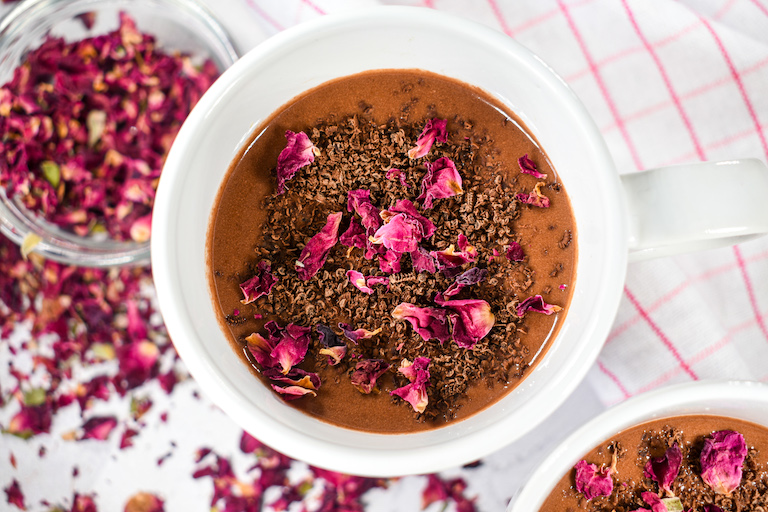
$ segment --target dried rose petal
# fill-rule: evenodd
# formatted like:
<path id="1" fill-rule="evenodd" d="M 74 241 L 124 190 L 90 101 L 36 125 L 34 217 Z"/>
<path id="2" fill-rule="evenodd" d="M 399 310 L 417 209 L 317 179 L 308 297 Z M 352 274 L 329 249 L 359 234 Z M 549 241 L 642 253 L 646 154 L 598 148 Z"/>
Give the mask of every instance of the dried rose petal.
<path id="1" fill-rule="evenodd" d="M 351 326 L 347 324 L 343 323 L 339 323 L 338 326 L 342 330 L 344 335 L 349 339 L 357 344 L 359 340 L 368 339 L 382 331 L 382 328 L 379 328 L 373 331 L 369 331 L 365 329 L 361 329 L 353 330 Z"/>
<path id="2" fill-rule="evenodd" d="M 157 345 L 149 341 L 133 342 L 119 348 L 117 353 L 119 360 L 120 375 L 119 376 L 129 389 L 134 388 L 143 383 L 149 378 L 157 375 L 160 351 Z"/>
<path id="3" fill-rule="evenodd" d="M 597 465 L 588 463 L 584 460 L 580 460 L 575 466 L 576 474 L 575 479 L 577 491 L 583 494 L 588 501 L 598 496 L 610 496 L 613 489 L 613 481 L 611 477 L 611 469 L 607 467 L 598 470 Z"/>
<path id="4" fill-rule="evenodd" d="M 256 273 L 252 278 L 239 285 L 245 298 L 240 301 L 244 304 L 250 303 L 262 296 L 268 295 L 274 285 L 278 280 L 276 276 L 271 273 L 271 263 L 265 260 L 261 260 L 257 267 Z"/>
<path id="5" fill-rule="evenodd" d="M 539 179 L 546 179 L 547 175 L 538 171 L 536 166 L 534 162 L 526 154 L 518 159 L 518 164 L 521 172 L 531 175 Z"/>
<path id="6" fill-rule="evenodd" d="M 286 147 L 283 149 L 278 157 L 277 166 L 277 193 L 282 195 L 286 190 L 286 182 L 293 178 L 297 171 L 301 168 L 313 162 L 316 155 L 319 155 L 319 149 L 314 145 L 306 134 L 302 132 L 297 133 L 287 130 L 285 134 L 287 141 Z"/>
<path id="7" fill-rule="evenodd" d="M 278 340 L 271 352 L 270 356 L 282 369 L 282 374 L 287 374 L 291 368 L 303 361 L 307 351 L 311 338 L 311 328 L 299 326 L 290 322 L 285 328 L 281 329 L 277 326 L 276 322 L 272 321 L 265 324 L 265 328 L 270 332 L 270 339 L 273 343 Z"/>
<path id="8" fill-rule="evenodd" d="M 725 430 L 712 433 L 711 437 L 705 438 L 700 460 L 702 471 L 702 478 L 716 493 L 730 495 L 740 484 L 742 476 L 742 468 L 747 452 L 746 444 L 743 436 L 737 432 Z"/>
<path id="9" fill-rule="evenodd" d="M 704 512 L 725 512 L 721 508 L 713 504 L 705 504 L 704 507 Z"/>
<path id="10" fill-rule="evenodd" d="M 405 188 L 409 188 L 412 186 L 407 183 L 405 173 L 402 169 L 392 168 L 385 173 L 385 178 L 389 180 L 393 180 L 398 179 L 401 185 Z"/>
<path id="11" fill-rule="evenodd" d="M 437 270 L 438 261 L 436 257 L 426 250 L 418 246 L 417 250 L 410 253 L 412 265 L 413 269 L 417 272 L 427 272 L 433 275 Z"/>
<path id="12" fill-rule="evenodd" d="M 407 214 L 401 213 L 389 218 L 388 222 L 381 226 L 369 240 L 375 245 L 382 244 L 385 248 L 400 254 L 408 252 L 409 253 L 417 250 L 419 242 L 422 238 L 420 226 L 410 220 Z"/>
<path id="13" fill-rule="evenodd" d="M 357 363 L 351 377 L 351 383 L 360 391 L 365 394 L 370 394 L 376 387 L 376 382 L 391 366 L 384 361 L 379 359 L 365 359 Z"/>
<path id="14" fill-rule="evenodd" d="M 431 119 L 426 122 L 425 126 L 417 140 L 416 146 L 408 151 L 408 157 L 412 159 L 421 158 L 429 153 L 432 146 L 435 141 L 443 143 L 447 141 L 447 119 Z"/>
<path id="15" fill-rule="evenodd" d="M 413 408 L 415 412 L 422 413 L 428 404 L 428 396 L 426 388 L 429 384 L 430 374 L 428 367 L 430 362 L 429 358 L 419 357 L 412 363 L 405 358 L 397 370 L 409 379 L 410 383 L 405 386 L 396 389 L 390 392 L 390 395 L 397 396 L 408 402 Z"/>
<path id="16" fill-rule="evenodd" d="M 530 194 L 520 193 L 516 194 L 516 199 L 527 204 L 543 208 L 548 208 L 550 205 L 550 200 L 541 191 L 541 187 L 546 184 L 543 182 L 538 182 Z"/>
<path id="17" fill-rule="evenodd" d="M 373 294 L 373 289 L 372 289 L 366 285 L 366 280 L 364 276 L 361 272 L 353 270 L 348 270 L 346 274 L 348 278 L 350 283 L 364 293 L 369 294 Z"/>
<path id="18" fill-rule="evenodd" d="M 381 224 L 380 210 L 372 204 L 370 197 L 370 191 L 363 189 L 357 189 L 348 191 L 348 200 L 347 205 L 348 211 L 357 213 L 360 216 L 362 225 L 368 235 L 371 235 Z"/>
<path id="19" fill-rule="evenodd" d="M 114 417 L 92 417 L 82 426 L 83 434 L 79 439 L 82 440 L 88 439 L 105 440 L 117 425 L 117 419 Z"/>
<path id="20" fill-rule="evenodd" d="M 164 502 L 160 498 L 153 494 L 145 492 L 140 492 L 130 497 L 125 506 L 124 512 L 164 512 Z"/>
<path id="21" fill-rule="evenodd" d="M 459 248 L 458 252 L 452 243 L 447 249 L 440 251 L 433 251 L 429 253 L 437 259 L 439 269 L 447 269 L 456 268 L 468 263 L 476 261 L 478 254 L 477 249 L 473 246 L 469 245 L 468 240 L 464 234 L 460 233 L 458 236 L 458 240 L 457 244 Z"/>
<path id="22" fill-rule="evenodd" d="M 312 390 L 299 386 L 293 386 L 281 387 L 274 384 L 271 384 L 272 389 L 278 393 L 282 395 L 283 399 L 287 401 L 294 400 L 302 397 L 308 395 L 316 396 L 316 392 Z"/>
<path id="23" fill-rule="evenodd" d="M 417 225 L 422 239 L 428 239 L 434 234 L 436 227 L 431 221 L 419 213 L 414 204 L 410 201 L 406 199 L 402 199 L 397 201 L 394 206 L 386 210 L 381 211 L 379 215 L 386 223 L 394 216 L 401 213 L 406 215 L 409 221 Z"/>
<path id="24" fill-rule="evenodd" d="M 495 317 L 491 311 L 490 305 L 486 301 L 478 299 L 456 300 L 445 300 L 439 293 L 434 299 L 437 304 L 450 310 L 449 317 L 453 326 L 452 337 L 459 347 L 470 349 L 488 334 L 495 324 Z"/>
<path id="25" fill-rule="evenodd" d="M 119 446 L 121 450 L 128 448 L 133 446 L 133 439 L 139 432 L 134 429 L 128 428 L 122 434 Z"/>
<path id="26" fill-rule="evenodd" d="M 73 500 L 73 504 L 70 512 L 97 512 L 97 508 L 93 496 L 87 495 L 75 494 Z"/>
<path id="27" fill-rule="evenodd" d="M 346 231 L 339 237 L 339 242 L 343 245 L 349 247 L 355 247 L 365 249 L 368 243 L 368 236 L 360 223 L 357 219 L 353 217 L 350 222 L 350 224 Z"/>
<path id="28" fill-rule="evenodd" d="M 347 346 L 331 328 L 322 324 L 319 324 L 314 327 L 319 334 L 319 340 L 323 347 L 317 351 L 319 355 L 329 355 L 328 364 L 335 367 L 345 356 L 347 351 Z"/>
<path id="29" fill-rule="evenodd" d="M 389 291 L 389 278 L 384 276 L 367 276 L 366 279 L 366 284 L 370 287 L 378 285 L 384 285 Z"/>
<path id="30" fill-rule="evenodd" d="M 651 512 L 667 512 L 667 508 L 658 495 L 654 493 L 650 492 L 641 492 L 641 497 L 647 504 L 651 506 Z"/>
<path id="31" fill-rule="evenodd" d="M 151 214 L 139 218 L 134 221 L 130 228 L 130 235 L 131 239 L 137 242 L 146 242 L 150 239 L 151 233 Z"/>
<path id="32" fill-rule="evenodd" d="M 519 304 L 516 309 L 516 313 L 518 317 L 523 317 L 528 310 L 533 311 L 547 315 L 550 315 L 561 310 L 562 308 L 556 305 L 546 303 L 541 295 L 535 295 L 529 297 Z"/>
<path id="33" fill-rule="evenodd" d="M 52 420 L 52 406 L 47 401 L 39 405 L 35 405 L 31 406 L 23 405 L 21 410 L 11 418 L 7 428 L 3 431 L 25 439 L 41 433 L 46 433 L 50 431 Z"/>
<path id="34" fill-rule="evenodd" d="M 278 368 L 270 368 L 261 372 L 265 377 L 277 383 L 302 387 L 311 390 L 319 390 L 321 383 L 318 373 L 308 372 L 300 368 L 291 368 L 287 374 L 283 374 Z"/>
<path id="35" fill-rule="evenodd" d="M 268 368 L 278 365 L 277 361 L 271 355 L 274 346 L 271 341 L 265 338 L 260 333 L 254 333 L 245 338 L 247 348 L 258 364 L 264 368 Z"/>
<path id="36" fill-rule="evenodd" d="M 421 194 L 418 196 L 417 201 L 423 201 L 423 207 L 426 209 L 432 209 L 434 199 L 441 199 L 451 197 L 463 193 L 462 184 L 462 179 L 453 161 L 445 157 L 441 157 L 433 163 L 426 162 L 427 171 L 422 180 L 421 187 Z"/>
<path id="37" fill-rule="evenodd" d="M 518 242 L 513 241 L 506 247 L 506 257 L 511 261 L 516 262 L 520 262 L 524 260 L 525 254 L 522 247 Z"/>
<path id="38" fill-rule="evenodd" d="M 437 339 L 441 344 L 450 339 L 450 326 L 446 309 L 426 307 L 419 307 L 410 303 L 402 302 L 392 312 L 392 317 L 398 320 L 405 319 L 411 324 L 416 332 L 426 341 L 433 339 Z"/>
<path id="39" fill-rule="evenodd" d="M 677 441 L 669 448 L 668 448 L 663 456 L 659 458 L 653 458 L 646 463 L 644 470 L 644 476 L 653 480 L 659 484 L 660 488 L 670 494 L 672 493 L 671 488 L 673 482 L 679 473 L 682 461 L 682 453 Z"/>
<path id="40" fill-rule="evenodd" d="M 380 254 L 378 259 L 380 270 L 388 274 L 400 273 L 401 269 L 401 263 L 402 253 L 391 250 L 385 250 L 384 254 Z"/>
<path id="41" fill-rule="evenodd" d="M 295 265 L 297 273 L 302 280 L 307 281 L 315 275 L 324 264 L 330 250 L 335 246 L 338 240 L 338 232 L 342 216 L 341 212 L 328 214 L 326 225 L 315 235 L 308 241 Z"/>
<path id="42" fill-rule="evenodd" d="M 26 510 L 26 507 L 24 503 L 24 495 L 18 482 L 18 481 L 14 478 L 9 486 L 3 489 L 6 495 L 6 499 L 7 503 L 15 506 L 22 510 Z"/>
<path id="43" fill-rule="evenodd" d="M 456 296 L 463 288 L 482 282 L 486 278 L 488 273 L 487 269 L 482 269 L 478 267 L 473 267 L 457 276 L 455 280 L 443 294 L 446 297 Z"/>

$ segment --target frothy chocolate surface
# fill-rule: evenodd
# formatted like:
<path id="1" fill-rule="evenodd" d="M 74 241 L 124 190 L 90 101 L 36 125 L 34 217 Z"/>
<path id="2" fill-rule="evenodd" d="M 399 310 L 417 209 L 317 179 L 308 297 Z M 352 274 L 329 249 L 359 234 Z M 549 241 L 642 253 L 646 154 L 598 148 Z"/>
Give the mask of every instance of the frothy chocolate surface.
<path id="1" fill-rule="evenodd" d="M 574 469 L 564 475 L 539 512 L 573 512 L 578 511 L 601 512 L 625 512 L 652 508 L 641 497 L 643 492 L 666 495 L 652 479 L 644 477 L 644 468 L 650 458 L 661 458 L 674 443 L 678 443 L 682 453 L 681 469 L 671 486 L 672 493 L 679 498 L 685 511 L 704 512 L 709 505 L 715 505 L 725 512 L 763 510 L 768 506 L 768 429 L 752 423 L 731 418 L 703 415 L 691 415 L 655 420 L 623 431 L 597 446 L 583 457 L 588 463 L 610 468 L 616 453 L 616 471 L 613 476 L 613 493 L 609 496 L 599 496 L 588 500 L 576 490 Z M 700 458 L 705 439 L 715 431 L 736 431 L 745 437 L 747 452 L 740 484 L 730 495 L 718 494 L 702 479 Z"/>
<path id="2" fill-rule="evenodd" d="M 316 396 L 305 396 L 289 403 L 314 417 L 352 429 L 397 433 L 435 428 L 470 415 L 490 405 L 516 386 L 539 360 L 559 328 L 570 300 L 576 260 L 576 231 L 568 198 L 545 154 L 515 115 L 484 93 L 457 81 L 418 70 L 380 70 L 342 78 L 317 87 L 288 103 L 257 129 L 253 140 L 234 163 L 222 187 L 209 231 L 210 291 L 232 345 L 258 376 L 262 370 L 246 348 L 245 338 L 255 332 L 263 332 L 266 321 L 312 327 L 322 323 L 339 333 L 338 323 L 379 333 L 356 344 L 346 339 L 348 353 L 339 365 L 330 366 L 314 329 L 309 350 L 299 368 L 319 374 L 322 384 Z M 484 280 L 461 291 L 454 299 L 481 299 L 489 302 L 495 321 L 492 331 L 469 350 L 453 342 L 424 341 L 407 322 L 391 318 L 393 308 L 403 302 L 434 308 L 434 294 L 443 292 L 454 282 L 455 272 L 414 272 L 408 254 L 402 258 L 400 272 L 384 273 L 375 259 L 365 259 L 362 249 L 336 244 L 319 272 L 306 282 L 298 278 L 294 264 L 308 240 L 322 229 L 329 213 L 344 212 L 340 233 L 345 231 L 354 215 L 346 210 L 349 190 L 370 189 L 371 202 L 382 211 L 406 198 L 437 227 L 434 236 L 422 243 L 425 250 L 446 250 L 461 232 L 478 252 L 477 260 L 458 269 L 463 271 L 475 266 L 489 272 Z M 424 209 L 418 199 L 427 163 L 445 157 L 454 161 L 463 181 L 463 194 L 436 200 L 433 209 Z M 319 150 L 314 162 L 298 171 L 283 194 L 276 195 L 275 165 L 286 143 L 285 131 L 304 132 Z M 423 413 L 416 413 L 410 404 L 389 392 L 409 382 L 397 369 L 402 360 L 419 357 L 430 357 L 429 403 Z M 267 260 L 279 281 L 268 295 L 244 306 L 239 285 L 253 276 L 260 261 Z M 380 359 L 391 365 L 370 395 L 360 392 L 349 380 L 357 360 Z M 411 159 L 409 155 L 428 119 L 447 119 L 448 142 L 435 144 L 425 158 Z M 531 311 L 519 318 L 514 308 L 534 294 L 564 309 L 550 316 Z M 347 270 L 389 278 L 389 287 L 377 286 L 372 294 L 362 293 L 349 282 Z M 521 203 L 514 196 L 531 192 L 540 181 L 551 206 L 542 208 Z M 517 160 L 526 153 L 547 179 L 521 173 Z M 526 255 L 522 262 L 508 260 L 505 248 L 517 241 Z M 406 183 L 385 177 L 392 167 L 402 170 Z"/>

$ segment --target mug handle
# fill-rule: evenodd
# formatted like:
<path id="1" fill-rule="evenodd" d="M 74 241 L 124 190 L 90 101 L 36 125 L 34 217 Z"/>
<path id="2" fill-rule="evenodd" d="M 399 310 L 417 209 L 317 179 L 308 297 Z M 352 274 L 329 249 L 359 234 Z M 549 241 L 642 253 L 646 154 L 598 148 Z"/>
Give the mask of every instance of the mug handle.
<path id="1" fill-rule="evenodd" d="M 706 162 L 653 169 L 620 176 L 629 212 L 629 258 L 630 262 L 737 244 L 768 233 L 768 167 L 759 159 L 743 159 L 721 162 Z"/>

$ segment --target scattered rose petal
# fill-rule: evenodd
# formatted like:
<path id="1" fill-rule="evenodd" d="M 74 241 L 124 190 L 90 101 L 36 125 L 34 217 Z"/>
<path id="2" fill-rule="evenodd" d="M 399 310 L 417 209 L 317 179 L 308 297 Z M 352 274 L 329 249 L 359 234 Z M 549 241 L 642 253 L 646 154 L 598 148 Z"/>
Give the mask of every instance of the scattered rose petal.
<path id="1" fill-rule="evenodd" d="M 46 433 L 50 431 L 52 419 L 52 406 L 47 401 L 42 404 L 31 406 L 23 405 L 20 411 L 12 417 L 7 428 L 3 431 L 25 439 L 41 433 Z"/>
<path id="2" fill-rule="evenodd" d="M 277 361 L 271 355 L 274 346 L 271 341 L 265 338 L 260 333 L 254 333 L 245 338 L 247 348 L 258 364 L 264 368 L 268 368 L 277 365 Z"/>
<path id="3" fill-rule="evenodd" d="M 14 505 L 18 508 L 22 510 L 27 510 L 24 501 L 25 497 L 17 480 L 14 478 L 9 486 L 3 489 L 6 495 L 6 500 L 8 504 Z"/>
<path id="4" fill-rule="evenodd" d="M 747 452 L 746 444 L 743 436 L 737 432 L 725 430 L 712 433 L 711 437 L 705 438 L 700 460 L 702 471 L 701 475 L 703 480 L 718 494 L 730 495 L 740 484 L 742 476 L 742 468 Z"/>
<path id="5" fill-rule="evenodd" d="M 392 274 L 399 273 L 401 270 L 401 263 L 402 253 L 391 250 L 387 250 L 382 254 L 380 254 L 378 259 L 380 270 L 385 273 Z"/>
<path id="6" fill-rule="evenodd" d="M 350 222 L 350 224 L 346 231 L 339 237 L 339 242 L 343 245 L 349 247 L 355 247 L 365 249 L 369 243 L 368 238 L 365 231 L 357 218 L 353 217 Z"/>
<path id="7" fill-rule="evenodd" d="M 365 359 L 357 363 L 351 377 L 351 383 L 361 392 L 365 394 L 370 394 L 376 387 L 376 382 L 391 366 L 384 361 L 379 359 Z"/>
<path id="8" fill-rule="evenodd" d="M 536 178 L 541 179 L 546 179 L 547 175 L 538 171 L 536 166 L 534 162 L 526 154 L 518 159 L 518 164 L 521 172 L 532 175 Z"/>
<path id="9" fill-rule="evenodd" d="M 519 304 L 516 309 L 516 313 L 518 317 L 523 317 L 527 311 L 533 311 L 547 315 L 550 315 L 561 310 L 562 308 L 556 305 L 546 303 L 541 295 L 535 295 L 529 297 Z"/>
<path id="10" fill-rule="evenodd" d="M 139 492 L 131 497 L 125 505 L 124 512 L 164 512 L 164 502 L 160 498 L 153 494 L 145 492 Z"/>
<path id="11" fill-rule="evenodd" d="M 299 276 L 302 280 L 307 281 L 315 275 L 324 264 L 329 252 L 336 244 L 338 240 L 338 232 L 342 216 L 341 212 L 329 214 L 325 225 L 320 232 L 311 238 L 303 249 L 299 258 L 296 262 L 296 270 Z"/>
<path id="12" fill-rule="evenodd" d="M 417 201 L 423 201 L 423 207 L 430 210 L 433 206 L 433 200 L 447 198 L 463 193 L 462 184 L 462 179 L 453 161 L 445 157 L 441 157 L 433 163 L 426 162 L 427 171 L 421 183 L 421 194 L 418 196 Z"/>
<path id="13" fill-rule="evenodd" d="M 486 277 L 488 273 L 487 269 L 482 269 L 478 267 L 473 267 L 457 276 L 455 280 L 443 294 L 446 297 L 456 296 L 463 288 L 482 282 Z"/>
<path id="14" fill-rule="evenodd" d="M 416 251 L 410 252 L 411 260 L 413 269 L 417 272 L 427 272 L 433 275 L 437 270 L 438 262 L 436 257 L 428 251 L 419 246 Z"/>
<path id="15" fill-rule="evenodd" d="M 587 463 L 585 460 L 581 460 L 575 465 L 576 474 L 575 479 L 577 491 L 583 494 L 588 501 L 598 496 L 607 496 L 611 495 L 613 488 L 613 481 L 611 477 L 611 471 L 609 467 L 598 469 L 596 465 Z"/>
<path id="16" fill-rule="evenodd" d="M 416 145 L 408 151 L 408 157 L 412 159 L 421 158 L 428 154 L 432 146 L 435 141 L 443 143 L 447 142 L 447 119 L 431 119 L 426 122 L 425 126 L 417 140 Z"/>
<path id="17" fill-rule="evenodd" d="M 670 494 L 672 493 L 671 488 L 673 482 L 679 473 L 682 461 L 682 453 L 677 441 L 669 448 L 668 448 L 663 456 L 659 458 L 652 458 L 646 464 L 644 470 L 644 476 L 657 482 L 662 490 Z"/>
<path id="18" fill-rule="evenodd" d="M 270 339 L 274 346 L 269 356 L 281 367 L 283 374 L 287 374 L 292 367 L 302 362 L 306 354 L 311 338 L 311 328 L 299 326 L 290 322 L 285 328 L 279 328 L 276 322 L 271 321 L 264 325 L 270 334 Z"/>
<path id="19" fill-rule="evenodd" d="M 398 320 L 404 319 L 408 321 L 419 335 L 426 341 L 433 339 L 438 340 L 441 344 L 450 339 L 450 325 L 446 309 L 426 307 L 419 307 L 410 303 L 402 302 L 392 312 L 392 317 Z"/>
<path id="20" fill-rule="evenodd" d="M 384 276 L 366 276 L 366 282 L 367 286 L 371 287 L 379 285 L 384 285 L 388 291 L 389 289 L 389 278 Z"/>
<path id="21" fill-rule="evenodd" d="M 73 500 L 73 504 L 70 512 L 98 512 L 93 496 L 89 495 L 75 494 Z"/>
<path id="22" fill-rule="evenodd" d="M 321 355 L 329 355 L 328 364 L 335 367 L 345 356 L 347 351 L 347 346 L 331 328 L 322 324 L 319 324 L 314 327 L 319 334 L 319 340 L 323 347 L 317 351 Z"/>
<path id="23" fill-rule="evenodd" d="M 122 450 L 133 446 L 133 439 L 139 432 L 134 429 L 128 428 L 122 434 L 119 447 Z"/>
<path id="24" fill-rule="evenodd" d="M 277 166 L 277 193 L 282 195 L 286 190 L 286 182 L 292 179 L 298 170 L 303 167 L 310 164 L 314 161 L 316 155 L 319 155 L 319 149 L 314 145 L 306 134 L 302 132 L 295 133 L 287 129 L 285 135 L 287 142 L 286 146 L 281 152 L 278 157 Z"/>
<path id="25" fill-rule="evenodd" d="M 137 219 L 133 222 L 130 228 L 130 237 L 132 240 L 140 243 L 149 241 L 151 234 L 151 214 L 144 216 Z"/>
<path id="26" fill-rule="evenodd" d="M 524 260 L 525 254 L 522 247 L 518 242 L 513 241 L 506 247 L 506 255 L 507 259 L 513 262 L 520 262 Z"/>
<path id="27" fill-rule="evenodd" d="M 428 239 L 434 234 L 436 227 L 431 221 L 419 213 L 414 204 L 410 201 L 406 199 L 402 199 L 397 201 L 394 206 L 386 210 L 381 211 L 379 215 L 384 222 L 388 222 L 394 216 L 401 213 L 406 215 L 409 221 L 418 226 L 418 231 L 422 239 Z"/>
<path id="28" fill-rule="evenodd" d="M 364 293 L 369 294 L 373 294 L 373 289 L 372 289 L 366 285 L 366 280 L 362 273 L 358 271 L 352 270 L 348 270 L 346 274 L 351 284 Z"/>
<path id="29" fill-rule="evenodd" d="M 411 185 L 407 183 L 405 173 L 402 169 L 392 168 L 385 173 L 385 178 L 389 180 L 393 180 L 398 179 L 401 185 L 405 188 L 411 188 Z"/>
<path id="30" fill-rule="evenodd" d="M 308 372 L 300 368 L 291 368 L 287 374 L 283 374 L 278 368 L 270 368 L 261 372 L 265 377 L 277 383 L 302 387 L 306 389 L 315 391 L 320 389 L 321 382 L 318 373 Z"/>
<path id="31" fill-rule="evenodd" d="M 119 361 L 120 379 L 124 384 L 127 389 L 135 388 L 150 378 L 157 375 L 159 362 L 158 361 L 160 353 L 158 346 L 147 340 L 124 345 L 118 349 L 117 353 Z"/>
<path id="32" fill-rule="evenodd" d="M 651 506 L 651 512 L 667 512 L 667 507 L 662 501 L 659 496 L 652 492 L 641 492 L 641 497 L 647 504 Z"/>
<path id="33" fill-rule="evenodd" d="M 372 203 L 370 197 L 370 191 L 363 189 L 357 189 L 348 191 L 348 198 L 347 205 L 348 211 L 357 213 L 360 217 L 362 226 L 366 231 L 366 235 L 372 235 L 381 225 L 380 211 Z"/>
<path id="34" fill-rule="evenodd" d="M 550 205 L 550 200 L 541 191 L 541 187 L 546 184 L 543 182 L 538 182 L 535 186 L 532 192 L 528 194 L 524 193 L 520 193 L 516 194 L 516 199 L 527 204 L 543 208 L 548 208 Z"/>
<path id="35" fill-rule="evenodd" d="M 385 248 L 400 254 L 417 250 L 419 242 L 422 238 L 421 230 L 419 225 L 412 222 L 406 214 L 400 213 L 392 217 L 382 226 L 368 239 L 375 245 L 382 244 Z"/>
<path id="36" fill-rule="evenodd" d="M 450 310 L 449 317 L 453 326 L 452 337 L 459 347 L 470 349 L 488 334 L 495 324 L 495 317 L 491 311 L 490 304 L 483 300 L 478 299 L 456 300 L 445 300 L 439 293 L 435 298 L 435 303 Z"/>
<path id="37" fill-rule="evenodd" d="M 274 285 L 279 280 L 271 272 L 271 263 L 265 260 L 259 262 L 255 275 L 240 285 L 244 298 L 241 302 L 244 304 L 250 303 L 262 296 L 268 295 Z"/>
<path id="38" fill-rule="evenodd" d="M 468 240 L 464 234 L 460 233 L 458 236 L 458 240 L 457 244 L 459 248 L 458 252 L 452 243 L 447 249 L 440 251 L 432 251 L 430 254 L 435 257 L 438 263 L 437 265 L 439 269 L 450 269 L 459 267 L 467 263 L 476 262 L 478 255 L 477 249 L 473 246 L 469 244 Z"/>
<path id="39" fill-rule="evenodd" d="M 725 512 L 721 508 L 713 504 L 708 504 L 704 505 L 704 512 Z"/>
<path id="40" fill-rule="evenodd" d="M 344 335 L 353 342 L 357 343 L 361 340 L 368 339 L 381 332 L 383 328 L 379 328 L 373 331 L 369 331 L 365 329 L 361 329 L 353 330 L 351 326 L 347 324 L 343 323 L 339 323 L 338 326 L 342 330 Z"/>
<path id="41" fill-rule="evenodd" d="M 281 387 L 274 384 L 271 384 L 272 389 L 278 393 L 282 395 L 283 399 L 287 401 L 294 400 L 302 397 L 308 395 L 316 396 L 316 392 L 312 390 L 299 386 L 293 386 Z"/>
<path id="42" fill-rule="evenodd" d="M 82 427 L 83 433 L 78 440 L 94 439 L 104 441 L 117 425 L 117 421 L 115 417 L 92 417 Z"/>
<path id="43" fill-rule="evenodd" d="M 397 396 L 408 402 L 413 408 L 415 412 L 422 413 L 428 404 L 428 396 L 426 388 L 429 384 L 430 374 L 428 367 L 430 362 L 429 358 L 423 357 L 418 357 L 412 363 L 405 358 L 397 370 L 409 379 L 410 383 L 405 386 L 396 389 L 390 392 L 390 395 Z"/>

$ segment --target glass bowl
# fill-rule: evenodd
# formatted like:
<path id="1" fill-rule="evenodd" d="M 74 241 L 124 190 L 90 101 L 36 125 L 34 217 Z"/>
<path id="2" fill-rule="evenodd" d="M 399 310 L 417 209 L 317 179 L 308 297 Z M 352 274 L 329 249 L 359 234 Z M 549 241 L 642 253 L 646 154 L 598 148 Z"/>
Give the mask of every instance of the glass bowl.
<path id="1" fill-rule="evenodd" d="M 210 58 L 221 73 L 238 59 L 238 53 L 226 32 L 208 9 L 194 0 L 28 0 L 15 7 L 0 23 L 0 84 L 6 84 L 13 76 L 14 71 L 28 52 L 40 46 L 47 36 L 61 37 L 70 42 L 111 32 L 118 28 L 120 11 L 134 18 L 138 31 L 155 36 L 159 48 L 167 53 L 177 51 L 191 55 L 193 63 L 198 64 Z M 47 258 L 70 264 L 99 267 L 122 265 L 142 265 L 150 263 L 150 242 L 116 241 L 106 236 L 91 235 L 81 236 L 48 222 L 39 215 L 27 209 L 17 197 L 8 197 L 4 186 L 0 192 L 0 231 L 20 246 L 25 239 L 40 239 L 32 250 Z M 89 29 L 80 17 L 88 13 L 95 14 L 93 25 Z"/>

